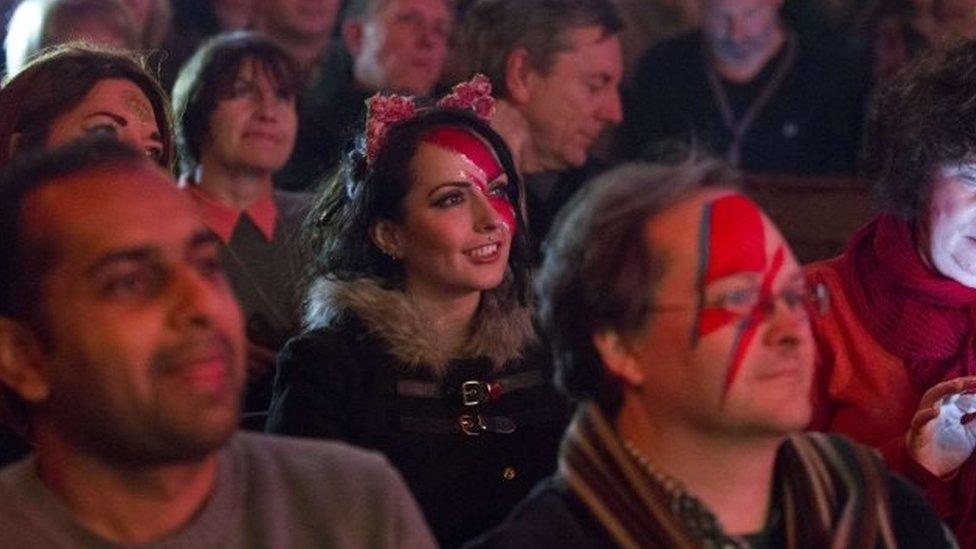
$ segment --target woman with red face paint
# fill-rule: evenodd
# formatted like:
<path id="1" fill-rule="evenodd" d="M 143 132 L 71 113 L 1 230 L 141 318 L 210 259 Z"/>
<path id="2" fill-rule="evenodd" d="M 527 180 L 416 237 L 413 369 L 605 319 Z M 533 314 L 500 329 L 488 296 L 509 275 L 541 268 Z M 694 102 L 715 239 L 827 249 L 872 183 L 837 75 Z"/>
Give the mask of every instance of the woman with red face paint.
<path id="1" fill-rule="evenodd" d="M 267 430 L 292 435 L 339 439 L 383 452 L 403 474 L 443 547 L 456 546 L 497 524 L 537 481 L 555 470 L 557 447 L 569 412 L 551 385 L 550 362 L 534 334 L 527 302 L 527 240 L 522 217 L 516 214 L 521 182 L 506 144 L 484 121 L 462 109 L 436 108 L 416 113 L 411 100 L 396 97 L 371 99 L 366 136 L 320 193 L 306 232 L 313 260 L 305 323 L 309 332 L 291 341 L 282 351 Z"/>
<path id="2" fill-rule="evenodd" d="M 964 547 L 976 548 L 976 422 L 968 420 L 976 409 L 976 203 L 976 89 L 976 43 L 969 42 L 947 52 L 933 53 L 916 61 L 881 88 L 869 110 L 865 147 L 864 164 L 881 200 L 882 213 L 855 235 L 846 252 L 838 258 L 808 266 L 808 276 L 829 290 L 830 314 L 812 316 L 819 353 L 816 413 L 811 429 L 840 432 L 880 448 L 889 466 L 920 485 Z"/>

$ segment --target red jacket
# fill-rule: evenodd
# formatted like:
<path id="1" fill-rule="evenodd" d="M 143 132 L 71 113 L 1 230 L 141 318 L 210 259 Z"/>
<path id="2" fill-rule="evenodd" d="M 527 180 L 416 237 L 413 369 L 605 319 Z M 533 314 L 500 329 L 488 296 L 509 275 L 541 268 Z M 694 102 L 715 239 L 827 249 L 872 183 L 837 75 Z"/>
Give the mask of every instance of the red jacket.
<path id="1" fill-rule="evenodd" d="M 903 360 L 884 349 L 868 331 L 851 305 L 837 269 L 839 258 L 807 265 L 806 272 L 811 283 L 824 283 L 831 303 L 827 314 L 810 316 L 818 350 L 817 373 L 813 389 L 814 415 L 809 430 L 841 433 L 878 448 L 892 470 L 908 478 L 923 490 L 942 518 L 952 527 L 963 548 L 976 548 L 976 486 L 961 486 L 962 476 L 953 475 L 946 479 L 936 477 L 912 460 L 906 452 L 905 439 L 911 420 L 917 409 L 921 394 L 909 378 Z"/>

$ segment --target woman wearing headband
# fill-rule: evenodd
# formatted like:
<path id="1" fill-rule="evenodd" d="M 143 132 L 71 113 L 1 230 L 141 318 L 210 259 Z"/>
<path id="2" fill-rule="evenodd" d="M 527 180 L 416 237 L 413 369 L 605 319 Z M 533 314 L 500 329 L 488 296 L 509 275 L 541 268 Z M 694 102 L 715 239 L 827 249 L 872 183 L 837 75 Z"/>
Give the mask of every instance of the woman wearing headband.
<path id="1" fill-rule="evenodd" d="M 499 522 L 532 485 L 554 469 L 557 448 L 567 411 L 550 384 L 550 364 L 534 333 L 527 304 L 527 240 L 522 217 L 516 213 L 521 182 L 505 142 L 484 121 L 461 107 L 470 106 L 482 116 L 490 113 L 492 102 L 487 81 L 478 77 L 430 109 L 418 111 L 410 99 L 397 96 L 371 98 L 365 139 L 321 192 L 307 234 L 314 258 L 304 335 L 289 342 L 281 355 L 268 426 L 272 432 L 339 439 L 384 452 L 403 474 L 442 545 L 455 546 Z"/>

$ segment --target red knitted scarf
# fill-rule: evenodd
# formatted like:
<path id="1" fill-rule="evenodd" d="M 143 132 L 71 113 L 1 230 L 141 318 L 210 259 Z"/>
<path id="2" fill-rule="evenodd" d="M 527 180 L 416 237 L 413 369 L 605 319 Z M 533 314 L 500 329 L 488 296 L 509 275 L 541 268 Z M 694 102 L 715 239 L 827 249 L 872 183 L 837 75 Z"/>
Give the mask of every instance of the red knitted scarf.
<path id="1" fill-rule="evenodd" d="M 920 392 L 943 380 L 976 373 L 974 321 L 976 317 L 976 291 L 937 273 L 923 262 L 918 253 L 910 224 L 883 213 L 859 230 L 853 238 L 839 265 L 847 294 L 860 318 L 871 333 L 885 349 L 905 361 L 909 375 Z"/>

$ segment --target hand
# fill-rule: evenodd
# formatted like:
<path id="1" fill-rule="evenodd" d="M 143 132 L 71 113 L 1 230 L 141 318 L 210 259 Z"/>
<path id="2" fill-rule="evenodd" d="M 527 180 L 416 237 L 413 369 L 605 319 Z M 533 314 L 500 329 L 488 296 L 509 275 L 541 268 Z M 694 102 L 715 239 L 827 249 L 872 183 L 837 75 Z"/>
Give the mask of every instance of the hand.
<path id="1" fill-rule="evenodd" d="M 912 420 L 907 437 L 907 448 L 910 456 L 932 474 L 943 477 L 955 471 L 973 452 L 976 447 L 976 421 L 962 422 L 964 416 L 976 412 L 976 376 L 969 376 L 942 382 L 932 387 L 922 396 L 918 410 Z"/>
<path id="2" fill-rule="evenodd" d="M 247 344 L 247 354 L 246 369 L 248 382 L 253 382 L 262 378 L 269 372 L 273 371 L 277 360 L 277 353 L 267 348 L 253 343 L 249 341 Z"/>

